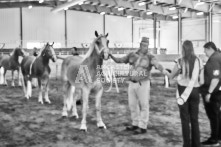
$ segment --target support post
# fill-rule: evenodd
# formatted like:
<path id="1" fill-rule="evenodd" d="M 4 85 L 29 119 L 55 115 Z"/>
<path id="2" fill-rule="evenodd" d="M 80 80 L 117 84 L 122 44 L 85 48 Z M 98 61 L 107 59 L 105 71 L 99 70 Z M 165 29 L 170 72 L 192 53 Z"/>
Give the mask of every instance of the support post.
<path id="1" fill-rule="evenodd" d="M 22 7 L 20 7 L 20 45 L 22 49 L 23 47 L 23 22 L 22 19 L 23 21 L 22 16 Z"/>
<path id="2" fill-rule="evenodd" d="M 179 9 L 178 12 L 178 54 L 181 53 L 182 43 L 182 22 L 181 13 Z"/>
<path id="3" fill-rule="evenodd" d="M 65 33 L 65 46 L 67 49 L 67 13 L 68 12 L 64 11 L 64 17 L 65 21 L 64 19 L 65 23 L 64 21 L 65 25 L 65 31 L 64 29 Z"/>

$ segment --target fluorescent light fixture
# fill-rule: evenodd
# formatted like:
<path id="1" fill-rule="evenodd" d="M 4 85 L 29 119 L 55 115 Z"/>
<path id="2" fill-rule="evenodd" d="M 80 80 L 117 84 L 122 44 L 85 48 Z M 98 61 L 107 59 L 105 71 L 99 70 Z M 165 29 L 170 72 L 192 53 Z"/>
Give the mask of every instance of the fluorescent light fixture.
<path id="1" fill-rule="evenodd" d="M 196 13 L 196 15 L 203 15 L 205 13 L 203 12 L 200 12 Z"/>
<path id="2" fill-rule="evenodd" d="M 29 5 L 28 8 L 31 9 L 32 9 L 32 5 Z"/>
<path id="3" fill-rule="evenodd" d="M 188 10 L 188 8 L 185 8 L 184 12 L 185 14 Z"/>
<path id="4" fill-rule="evenodd" d="M 169 10 L 176 10 L 176 7 L 170 7 Z"/>
<path id="5" fill-rule="evenodd" d="M 145 15 L 150 15 L 154 13 L 150 11 L 149 11 L 145 13 L 147 14 Z"/>
<path id="6" fill-rule="evenodd" d="M 145 5 L 147 3 L 143 2 L 139 2 L 138 5 L 141 6 Z"/>
<path id="7" fill-rule="evenodd" d="M 179 16 L 175 15 L 171 17 L 174 19 L 177 19 L 178 17 Z"/>
<path id="8" fill-rule="evenodd" d="M 39 0 L 39 3 L 43 3 L 45 1 L 43 0 Z"/>
<path id="9" fill-rule="evenodd" d="M 87 1 L 85 0 L 73 0 L 69 2 L 67 2 L 65 3 L 60 5 L 55 8 L 54 7 L 51 11 L 54 13 L 58 12 L 64 9 L 64 8 L 71 7 L 75 5 L 77 5 L 81 2 Z"/>
<path id="10" fill-rule="evenodd" d="M 206 3 L 204 2 L 202 2 L 199 0 L 197 4 L 198 5 L 202 5 Z"/>
<path id="11" fill-rule="evenodd" d="M 84 1 L 80 2 L 79 1 L 78 5 L 83 5 L 84 3 Z"/>
<path id="12" fill-rule="evenodd" d="M 130 15 L 129 15 L 126 17 L 129 19 L 134 17 Z"/>
<path id="13" fill-rule="evenodd" d="M 119 6 L 118 11 L 121 11 L 125 9 L 124 7 L 120 7 Z"/>
<path id="14" fill-rule="evenodd" d="M 99 14 L 104 15 L 105 15 L 105 12 L 102 12 Z"/>

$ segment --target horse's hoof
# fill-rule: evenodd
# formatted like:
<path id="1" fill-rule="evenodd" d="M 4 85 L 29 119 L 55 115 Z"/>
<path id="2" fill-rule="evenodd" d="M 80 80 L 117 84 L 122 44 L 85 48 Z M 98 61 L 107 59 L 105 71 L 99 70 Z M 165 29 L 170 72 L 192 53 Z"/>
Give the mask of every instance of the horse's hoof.
<path id="1" fill-rule="evenodd" d="M 87 129 L 81 129 L 81 128 L 79 129 L 83 132 L 87 132 Z"/>
<path id="2" fill-rule="evenodd" d="M 106 126 L 99 126 L 101 127 L 97 127 L 100 129 L 106 129 Z"/>
<path id="3" fill-rule="evenodd" d="M 86 132 L 87 132 L 87 129 L 86 124 L 82 124 L 84 125 L 81 125 L 80 130 Z"/>
<path id="4" fill-rule="evenodd" d="M 37 101 L 41 104 L 44 104 L 43 101 Z"/>
<path id="5" fill-rule="evenodd" d="M 62 117 L 68 117 L 68 113 L 64 111 L 62 113 Z"/>
<path id="6" fill-rule="evenodd" d="M 48 104 L 51 104 L 51 101 L 44 101 Z"/>
<path id="7" fill-rule="evenodd" d="M 102 122 L 101 122 L 97 124 L 97 127 L 101 129 L 106 129 L 106 125 Z"/>

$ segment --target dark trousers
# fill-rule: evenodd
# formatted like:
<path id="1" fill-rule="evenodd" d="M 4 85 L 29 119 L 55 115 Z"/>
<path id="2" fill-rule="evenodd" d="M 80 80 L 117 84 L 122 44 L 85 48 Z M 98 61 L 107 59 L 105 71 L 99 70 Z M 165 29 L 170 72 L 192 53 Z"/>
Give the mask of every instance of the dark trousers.
<path id="1" fill-rule="evenodd" d="M 187 101 L 182 105 L 177 105 L 179 106 L 181 122 L 182 126 L 183 143 L 183 147 L 200 147 L 200 135 L 198 118 L 199 108 L 199 88 L 193 88 L 193 89 Z M 179 95 L 181 95 L 185 89 L 186 87 L 177 85 L 179 86 L 178 87 Z"/>
<path id="2" fill-rule="evenodd" d="M 205 98 L 206 94 L 205 92 L 202 92 L 202 94 L 205 110 L 210 122 L 211 133 L 211 137 L 210 138 L 216 141 L 219 141 L 217 140 L 221 139 L 221 119 L 220 106 L 221 92 L 219 91 L 212 93 L 211 96 L 210 101 L 209 103 L 205 102 Z"/>

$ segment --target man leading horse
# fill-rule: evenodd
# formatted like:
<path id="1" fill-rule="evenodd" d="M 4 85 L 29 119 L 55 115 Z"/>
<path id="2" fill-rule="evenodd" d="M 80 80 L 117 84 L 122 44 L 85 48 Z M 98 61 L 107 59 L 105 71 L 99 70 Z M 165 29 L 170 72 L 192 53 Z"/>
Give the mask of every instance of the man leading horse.
<path id="1" fill-rule="evenodd" d="M 168 73 L 167 72 L 163 67 L 161 64 L 159 64 L 155 57 L 149 53 L 148 52 L 149 42 L 149 38 L 145 37 L 143 37 L 141 43 L 140 42 L 140 47 L 136 52 L 132 52 L 121 58 L 117 58 L 110 54 L 110 57 L 117 63 L 123 63 L 127 64 L 128 63 L 130 64 L 129 73 L 129 81 L 128 96 L 129 106 L 131 113 L 132 125 L 126 127 L 126 131 L 134 131 L 134 134 L 141 134 L 146 133 L 147 126 L 149 119 L 149 110 L 150 88 L 150 73 L 152 66 L 154 66 L 164 74 Z"/>

